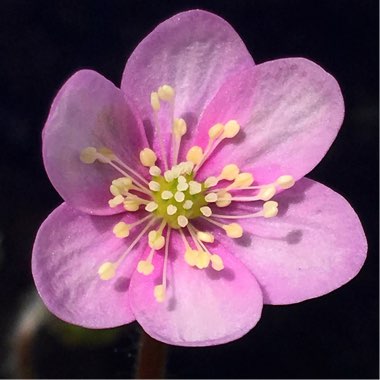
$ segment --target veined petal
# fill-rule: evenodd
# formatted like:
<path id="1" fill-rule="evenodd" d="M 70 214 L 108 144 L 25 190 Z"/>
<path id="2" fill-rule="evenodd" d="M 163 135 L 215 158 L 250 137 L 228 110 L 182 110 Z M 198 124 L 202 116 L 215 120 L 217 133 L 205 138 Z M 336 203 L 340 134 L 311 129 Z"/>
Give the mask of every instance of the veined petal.
<path id="1" fill-rule="evenodd" d="M 264 304 L 289 304 L 324 295 L 343 285 L 356 276 L 365 261 L 367 249 L 366 239 L 360 221 L 352 208 L 344 198 L 325 186 L 312 180 L 304 178 L 296 183 L 295 187 L 283 192 L 275 198 L 279 205 L 279 215 L 270 219 L 240 219 L 239 222 L 244 230 L 243 238 L 233 240 L 224 238 L 222 243 L 229 250 L 234 250 L 237 256 L 254 274 L 261 286 L 264 296 Z"/>
<path id="2" fill-rule="evenodd" d="M 65 84 L 59 92 L 52 105 L 43 133 L 43 153 L 45 166 L 51 182 L 63 198 L 71 205 L 83 211 L 93 214 L 109 214 L 114 213 L 118 210 L 108 207 L 108 201 L 112 196 L 109 191 L 109 187 L 113 179 L 121 176 L 117 171 L 108 165 L 97 162 L 93 164 L 84 164 L 80 159 L 80 154 L 83 149 L 90 146 L 97 148 L 107 147 L 128 165 L 139 168 L 139 151 L 147 146 L 147 140 L 140 121 L 134 114 L 125 99 L 123 93 L 110 82 L 96 72 L 88 70 L 82 70 L 73 75 Z"/>
<path id="3" fill-rule="evenodd" d="M 136 266 L 136 258 L 139 254 L 138 250 L 129 255 L 120 267 L 115 278 L 107 281 L 102 281 L 99 277 L 97 272 L 102 263 L 114 260 L 126 250 L 125 240 L 116 238 L 112 232 L 112 228 L 121 218 L 117 216 L 90 216 L 72 208 L 64 203 L 51 213 L 39 229 L 33 249 L 32 264 L 33 275 L 37 289 L 45 304 L 51 312 L 67 322 L 90 328 L 104 328 L 113 327 L 128 323 L 135 319 L 129 305 L 129 279 Z M 132 222 L 136 217 L 133 213 L 130 217 Z"/>
<path id="4" fill-rule="evenodd" d="M 200 114 L 229 75 L 238 71 L 243 67 L 252 67 L 254 63 L 242 40 L 230 25 L 220 17 L 202 10 L 193 10 L 178 14 L 162 23 L 140 43 L 127 62 L 123 76 L 121 88 L 129 98 L 133 99 L 140 112 L 152 144 L 156 152 L 160 153 L 159 146 L 152 127 L 152 112 L 150 102 L 150 93 L 157 90 L 159 86 L 167 84 L 173 87 L 176 93 L 174 115 L 185 119 L 190 129 L 196 128 Z M 160 120 L 164 140 L 167 146 L 170 141 L 171 119 L 164 117 Z M 185 138 L 183 147 L 190 145 L 189 141 Z M 195 136 L 195 131 L 190 133 Z"/>
<path id="5" fill-rule="evenodd" d="M 136 272 L 132 278 L 130 290 L 132 309 L 137 320 L 148 334 L 161 341 L 171 344 L 185 346 L 201 346 L 221 344 L 237 339 L 242 336 L 255 326 L 261 316 L 262 302 L 262 297 L 260 288 L 252 274 L 236 259 L 231 254 L 227 254 L 222 257 L 224 264 L 224 269 L 218 272 L 210 268 L 200 270 L 188 265 L 180 252 L 174 251 L 175 247 L 181 247 L 182 243 L 176 232 L 173 232 L 168 270 L 168 285 L 166 299 L 163 303 L 157 302 L 153 294 L 154 287 L 161 282 L 162 265 L 163 259 L 161 255 L 156 255 L 154 262 L 155 269 L 151 275 L 145 276 Z"/>
<path id="6" fill-rule="evenodd" d="M 209 127 L 217 122 L 225 122 L 232 119 L 237 120 L 241 126 L 241 132 L 233 139 L 223 142 L 203 168 L 204 176 L 212 175 L 227 164 L 234 163 L 242 167 L 254 167 L 253 174 L 257 182 L 270 183 L 283 174 L 291 175 L 296 179 L 301 178 L 315 167 L 323 157 L 335 138 L 343 120 L 344 106 L 342 95 L 338 84 L 334 78 L 315 63 L 302 58 L 287 58 L 264 63 L 236 75 L 225 83 L 206 110 L 200 123 L 198 139 L 194 144 L 203 146 L 207 140 L 207 132 Z"/>

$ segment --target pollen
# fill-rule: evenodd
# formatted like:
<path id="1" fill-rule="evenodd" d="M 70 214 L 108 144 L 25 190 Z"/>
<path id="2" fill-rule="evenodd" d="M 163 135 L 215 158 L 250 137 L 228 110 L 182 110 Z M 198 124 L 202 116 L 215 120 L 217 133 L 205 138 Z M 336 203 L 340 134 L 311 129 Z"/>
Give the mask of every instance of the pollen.
<path id="1" fill-rule="evenodd" d="M 237 122 L 236 120 L 231 120 L 227 122 L 224 127 L 224 131 L 222 136 L 225 138 L 232 138 L 236 136 L 240 130 L 240 126 Z"/>
<path id="2" fill-rule="evenodd" d="M 208 134 L 210 139 L 213 140 L 214 140 L 221 136 L 224 130 L 224 125 L 220 123 L 217 123 L 209 129 Z"/>
<path id="3" fill-rule="evenodd" d="M 284 176 L 280 176 L 276 181 L 276 184 L 283 189 L 288 189 L 292 187 L 295 183 L 295 181 L 293 177 L 289 175 L 282 175 Z"/>
<path id="4" fill-rule="evenodd" d="M 111 208 L 115 208 L 116 207 L 124 202 L 124 198 L 123 196 L 119 194 L 112 199 L 108 201 L 108 203 Z"/>
<path id="5" fill-rule="evenodd" d="M 184 119 L 180 118 L 179 119 L 175 119 L 173 123 L 173 130 L 176 137 L 181 137 L 185 135 L 187 131 L 187 125 Z"/>
<path id="6" fill-rule="evenodd" d="M 106 281 L 111 279 L 115 276 L 117 267 L 115 263 L 109 262 L 105 262 L 100 266 L 98 270 L 98 274 L 100 278 L 101 279 Z"/>
<path id="7" fill-rule="evenodd" d="M 210 217 L 212 215 L 212 211 L 210 207 L 206 206 L 204 206 L 200 208 L 201 213 L 206 217 Z"/>
<path id="8" fill-rule="evenodd" d="M 275 194 L 276 192 L 276 190 L 274 186 L 267 186 L 269 187 L 264 187 L 264 188 L 260 190 L 258 196 L 261 200 L 266 201 L 270 200 Z"/>
<path id="9" fill-rule="evenodd" d="M 177 221 L 179 226 L 182 227 L 186 227 L 188 223 L 188 219 L 183 215 L 179 215 L 181 216 L 178 216 Z"/>
<path id="10" fill-rule="evenodd" d="M 265 202 L 263 206 L 263 216 L 266 218 L 270 218 L 276 216 L 278 213 L 278 203 L 274 201 L 267 201 L 269 202 Z"/>
<path id="11" fill-rule="evenodd" d="M 212 202 L 216 202 L 218 198 L 218 195 L 215 193 L 210 193 L 205 196 L 206 203 L 207 202 L 211 203 Z"/>
<path id="12" fill-rule="evenodd" d="M 197 231 L 196 235 L 199 240 L 205 242 L 209 243 L 213 243 L 214 241 L 214 235 L 208 232 L 198 231 Z"/>
<path id="13" fill-rule="evenodd" d="M 174 99 L 175 93 L 174 89 L 169 85 L 162 85 L 164 86 L 160 86 L 158 90 L 158 97 L 162 100 L 167 102 L 171 102 Z"/>
<path id="14" fill-rule="evenodd" d="M 150 167 L 154 166 L 157 159 L 157 157 L 154 151 L 148 148 L 144 148 L 140 153 L 140 161 L 144 167 Z"/>
<path id="15" fill-rule="evenodd" d="M 124 238 L 129 236 L 130 230 L 130 225 L 129 225 L 124 222 L 120 222 L 116 224 L 113 229 L 113 233 L 114 233 L 116 237 L 120 238 Z"/>
<path id="16" fill-rule="evenodd" d="M 233 164 L 229 164 L 224 167 L 219 177 L 219 179 L 223 179 L 231 181 L 235 179 L 238 175 L 240 171 L 237 165 Z"/>
<path id="17" fill-rule="evenodd" d="M 153 92 L 152 91 L 150 100 L 152 109 L 156 112 L 158 112 L 160 109 L 160 101 L 159 96 L 157 92 Z"/>
<path id="18" fill-rule="evenodd" d="M 158 182 L 154 181 L 150 181 L 149 184 L 150 191 L 151 190 L 156 192 L 160 190 L 160 184 Z"/>
<path id="19" fill-rule="evenodd" d="M 201 147 L 197 146 L 193 146 L 188 152 L 186 156 L 186 159 L 196 165 L 200 163 L 203 157 L 203 151 Z"/>
<path id="20" fill-rule="evenodd" d="M 230 205 L 232 201 L 232 196 L 229 192 L 222 190 L 217 193 L 218 200 L 217 198 L 216 205 L 219 207 L 226 207 Z"/>
<path id="21" fill-rule="evenodd" d="M 228 237 L 233 238 L 240 238 L 243 234 L 243 230 L 241 226 L 237 223 L 230 223 L 232 224 L 223 225 L 223 229 L 225 230 Z"/>
<path id="22" fill-rule="evenodd" d="M 161 173 L 161 169 L 157 166 L 151 166 L 149 170 L 149 174 L 152 176 L 159 176 Z"/>
<path id="23" fill-rule="evenodd" d="M 238 174 L 235 180 L 231 186 L 232 187 L 236 188 L 243 187 L 247 187 L 251 185 L 253 183 L 254 179 L 251 173 L 242 173 Z"/>
<path id="24" fill-rule="evenodd" d="M 87 164 L 91 164 L 95 162 L 97 158 L 97 152 L 96 148 L 92 147 L 87 147 L 82 150 L 80 154 L 80 159 L 83 163 Z"/>
<path id="25" fill-rule="evenodd" d="M 156 285 L 154 288 L 154 296 L 157 302 L 162 303 L 165 299 L 165 289 L 163 285 L 164 284 L 159 284 L 161 285 Z"/>
<path id="26" fill-rule="evenodd" d="M 217 271 L 222 271 L 220 270 L 224 269 L 224 264 L 222 258 L 218 255 L 214 254 L 210 257 L 212 268 Z"/>
<path id="27" fill-rule="evenodd" d="M 204 184 L 205 188 L 209 188 L 217 185 L 218 183 L 218 178 L 214 176 L 210 176 L 212 177 L 208 177 L 205 181 Z"/>
<path id="28" fill-rule="evenodd" d="M 161 235 L 162 234 L 158 231 L 153 230 L 149 232 L 148 237 L 148 242 L 150 247 L 156 250 L 159 250 L 164 247 L 165 243 L 165 238 Z"/>
<path id="29" fill-rule="evenodd" d="M 150 262 L 146 260 L 141 260 L 138 262 L 137 271 L 140 273 L 144 275 L 149 275 L 153 272 L 154 268 L 153 264 Z"/>
<path id="30" fill-rule="evenodd" d="M 150 202 L 146 205 L 145 209 L 146 211 L 151 212 L 155 211 L 158 207 L 158 204 L 155 202 Z"/>

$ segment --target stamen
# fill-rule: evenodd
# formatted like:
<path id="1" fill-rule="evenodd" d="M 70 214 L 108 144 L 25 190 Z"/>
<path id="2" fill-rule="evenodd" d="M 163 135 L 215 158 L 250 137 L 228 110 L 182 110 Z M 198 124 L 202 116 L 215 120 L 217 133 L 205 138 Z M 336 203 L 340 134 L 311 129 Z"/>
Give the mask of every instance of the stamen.
<path id="1" fill-rule="evenodd" d="M 204 269 L 208 267 L 210 262 L 210 257 L 211 255 L 206 248 L 203 243 L 198 240 L 196 235 L 193 229 L 192 230 L 192 225 L 188 225 L 188 230 L 194 242 L 198 249 L 195 254 L 194 252 L 191 254 L 195 256 L 195 266 L 199 269 Z"/>
<path id="2" fill-rule="evenodd" d="M 153 258 L 155 250 L 156 249 L 152 248 L 146 260 L 140 260 L 137 267 L 137 271 L 142 274 L 146 275 L 150 275 L 153 271 L 154 270 L 154 266 L 152 263 Z"/>
<path id="3" fill-rule="evenodd" d="M 163 235 L 162 237 L 162 232 L 166 225 L 166 221 L 164 220 L 163 219 L 158 230 L 153 230 L 149 232 L 148 237 L 148 242 L 150 247 L 155 249 L 156 250 L 160 250 L 165 244 L 165 239 Z"/>
<path id="4" fill-rule="evenodd" d="M 233 164 L 229 164 L 224 167 L 221 173 L 218 177 L 219 181 L 223 179 L 231 181 L 235 179 L 238 175 L 240 171 L 240 170 L 237 165 Z"/>
<path id="5" fill-rule="evenodd" d="M 160 102 L 159 97 L 157 92 L 152 92 L 151 95 L 151 104 L 153 111 L 153 120 L 155 128 L 157 131 L 157 137 L 158 137 L 161 154 L 161 158 L 164 164 L 164 166 L 166 170 L 168 169 L 168 165 L 165 153 L 162 136 L 162 133 L 160 125 L 158 118 L 158 112 L 160 109 Z"/>
<path id="6" fill-rule="evenodd" d="M 133 248 L 154 222 L 154 218 L 153 217 L 150 221 L 143 229 L 138 235 L 128 248 L 120 257 L 116 262 L 106 262 L 101 265 L 98 270 L 99 277 L 103 280 L 109 280 L 113 278 L 115 276 L 117 268 L 118 268 L 125 258 Z"/>
<path id="7" fill-rule="evenodd" d="M 205 197 L 205 201 L 210 203 L 212 202 L 216 202 L 218 198 L 218 195 L 215 193 L 208 193 Z"/>
<path id="8" fill-rule="evenodd" d="M 124 197 L 121 195 L 117 195 L 112 199 L 108 201 L 108 203 L 111 208 L 115 208 L 116 207 L 124 202 Z"/>
<path id="9" fill-rule="evenodd" d="M 263 217 L 268 218 L 276 216 L 278 212 L 278 203 L 274 201 L 269 201 L 264 203 L 263 208 L 262 210 L 255 213 L 250 214 L 238 215 L 227 215 L 213 214 L 213 217 L 227 219 L 239 219 L 248 218 Z M 211 221 L 212 220 L 206 219 L 207 220 Z"/>
<path id="10" fill-rule="evenodd" d="M 162 85 L 164 86 L 160 86 L 158 90 L 158 97 L 162 100 L 167 102 L 171 102 L 174 99 L 175 93 L 174 89 L 169 85 Z"/>
<path id="11" fill-rule="evenodd" d="M 254 179 L 251 173 L 239 173 L 236 178 L 232 184 L 228 186 L 225 190 L 229 190 L 235 188 L 239 188 L 249 186 L 253 183 Z"/>
<path id="12" fill-rule="evenodd" d="M 141 152 L 140 150 L 140 162 L 141 162 L 143 166 L 150 167 L 154 166 L 157 159 L 157 157 L 154 151 L 148 148 L 144 148 Z"/>
<path id="13" fill-rule="evenodd" d="M 173 165 L 177 164 L 178 158 L 181 142 L 182 137 L 186 134 L 187 130 L 187 126 L 185 120 L 180 118 L 181 119 L 174 119 L 173 124 Z"/>
<path id="14" fill-rule="evenodd" d="M 182 182 L 178 181 L 177 190 L 180 191 L 185 191 L 189 188 L 189 184 L 187 182 Z M 182 178 L 184 178 L 183 176 Z M 184 180 L 186 181 L 186 179 Z"/>
<path id="15" fill-rule="evenodd" d="M 292 187 L 295 183 L 295 181 L 293 177 L 289 175 L 282 175 L 284 176 L 280 176 L 276 181 L 276 184 L 283 189 L 288 189 Z"/>
<path id="16" fill-rule="evenodd" d="M 205 220 L 225 230 L 225 231 L 227 235 L 228 236 L 232 238 L 239 238 L 243 235 L 243 230 L 241 226 L 237 223 L 225 224 L 218 222 L 215 220 L 211 218 L 207 218 L 201 217 Z M 219 217 L 226 218 L 225 216 L 221 216 L 213 214 L 214 217 Z"/>
<path id="17" fill-rule="evenodd" d="M 208 133 L 210 140 L 214 140 L 220 137 L 224 131 L 224 125 L 220 123 L 217 123 L 209 129 Z"/>
<path id="18" fill-rule="evenodd" d="M 87 164 L 91 164 L 95 162 L 97 158 L 97 152 L 96 148 L 92 147 L 87 147 L 82 150 L 80 154 L 80 159 L 83 163 Z"/>
<path id="19" fill-rule="evenodd" d="M 209 177 L 204 181 L 204 184 L 205 188 L 208 188 L 216 186 L 218 183 L 218 178 L 213 176 Z"/>
<path id="20" fill-rule="evenodd" d="M 224 131 L 222 137 L 223 138 L 232 138 L 236 136 L 240 130 L 240 126 L 237 122 L 236 120 L 231 120 L 227 122 L 224 127 Z"/>
<path id="21" fill-rule="evenodd" d="M 232 200 L 232 196 L 229 192 L 222 190 L 217 193 L 218 200 L 217 198 L 216 205 L 219 207 L 226 207 L 231 204 Z"/>
<path id="22" fill-rule="evenodd" d="M 222 259 L 219 255 L 213 254 L 212 254 L 210 258 L 211 262 L 212 268 L 217 271 L 220 271 L 224 269 L 224 264 Z"/>
<path id="23" fill-rule="evenodd" d="M 149 214 L 143 218 L 131 224 L 128 224 L 122 221 L 116 224 L 113 229 L 113 232 L 117 238 L 124 238 L 129 236 L 130 232 L 131 229 L 143 223 L 148 219 L 151 219 L 153 216 Z"/>
<path id="24" fill-rule="evenodd" d="M 203 156 L 203 152 L 201 147 L 197 146 L 193 146 L 188 152 L 186 156 L 186 158 L 189 162 L 190 161 L 196 165 L 200 163 L 202 160 Z"/>
<path id="25" fill-rule="evenodd" d="M 169 226 L 167 231 L 165 249 L 163 268 L 162 280 L 162 284 L 155 286 L 154 291 L 154 295 L 157 301 L 158 302 L 162 302 L 164 301 L 166 296 L 167 276 L 167 267 L 169 248 L 171 229 Z"/>
<path id="26" fill-rule="evenodd" d="M 167 183 L 168 181 L 168 183 L 174 180 L 174 174 L 172 170 L 166 170 L 164 173 L 164 177 Z"/>

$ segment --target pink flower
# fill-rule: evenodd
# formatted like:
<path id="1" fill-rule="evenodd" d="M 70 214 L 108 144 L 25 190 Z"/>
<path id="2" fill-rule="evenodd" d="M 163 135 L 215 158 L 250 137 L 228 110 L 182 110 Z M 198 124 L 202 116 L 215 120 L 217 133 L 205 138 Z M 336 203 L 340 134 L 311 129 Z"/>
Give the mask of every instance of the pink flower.
<path id="1" fill-rule="evenodd" d="M 32 266 L 36 286 L 47 307 L 62 320 L 90 328 L 108 328 L 128 323 L 136 319 L 148 334 L 159 340 L 177 345 L 196 346 L 219 344 L 240 338 L 259 321 L 263 304 L 290 304 L 323 295 L 345 284 L 358 273 L 366 257 L 366 241 L 359 219 L 345 199 L 330 189 L 304 176 L 316 166 L 331 145 L 342 123 L 344 112 L 343 97 L 334 78 L 317 65 L 303 58 L 280 59 L 255 66 L 242 41 L 228 23 L 213 14 L 196 10 L 179 14 L 161 24 L 141 42 L 127 62 L 120 90 L 98 73 L 88 70 L 79 71 L 66 82 L 54 101 L 43 132 L 43 156 L 49 178 L 65 202 L 48 217 L 39 230 L 34 247 Z"/>

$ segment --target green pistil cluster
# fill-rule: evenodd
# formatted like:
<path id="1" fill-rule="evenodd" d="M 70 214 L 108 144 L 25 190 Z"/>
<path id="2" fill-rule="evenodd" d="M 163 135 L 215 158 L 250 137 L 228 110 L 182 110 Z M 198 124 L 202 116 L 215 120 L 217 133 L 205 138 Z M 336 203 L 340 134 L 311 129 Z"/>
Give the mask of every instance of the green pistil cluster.
<path id="1" fill-rule="evenodd" d="M 194 219 L 202 215 L 201 208 L 207 205 L 208 202 L 205 199 L 205 185 L 193 180 L 193 174 L 184 174 L 170 181 L 167 181 L 164 176 L 153 176 L 152 180 L 158 184 L 159 191 L 152 191 L 152 196 L 153 200 L 158 206 L 153 212 L 157 217 L 162 218 L 167 222 L 169 226 L 175 229 L 179 229 L 187 224 L 186 220 Z"/>

